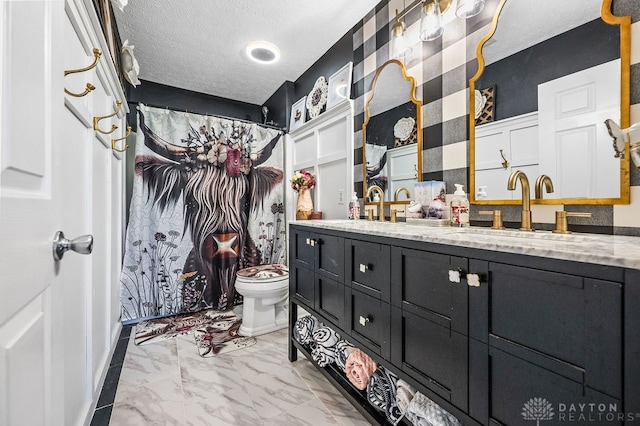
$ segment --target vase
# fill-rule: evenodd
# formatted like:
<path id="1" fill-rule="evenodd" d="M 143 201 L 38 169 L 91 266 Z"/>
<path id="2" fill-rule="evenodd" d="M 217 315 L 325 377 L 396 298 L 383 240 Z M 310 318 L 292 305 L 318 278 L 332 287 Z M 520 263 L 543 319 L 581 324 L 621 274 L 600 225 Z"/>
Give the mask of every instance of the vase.
<path id="1" fill-rule="evenodd" d="M 298 197 L 296 209 L 296 220 L 308 220 L 313 212 L 313 204 L 310 191 L 308 188 L 301 188 L 298 192 Z"/>

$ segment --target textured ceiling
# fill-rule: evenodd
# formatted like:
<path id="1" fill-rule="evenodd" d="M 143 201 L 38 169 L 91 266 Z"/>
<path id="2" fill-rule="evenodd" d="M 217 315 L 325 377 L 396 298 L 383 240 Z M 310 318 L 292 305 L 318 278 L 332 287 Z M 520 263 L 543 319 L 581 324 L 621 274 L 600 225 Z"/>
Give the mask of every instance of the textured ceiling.
<path id="1" fill-rule="evenodd" d="M 294 81 L 316 61 L 374 7 L 379 0 L 180 0 L 130 0 L 123 12 L 114 7 L 114 11 L 122 41 L 128 40 L 140 65 L 140 79 L 245 102 L 261 105 L 287 80 Z M 281 49 L 281 59 L 277 64 L 264 65 L 249 61 L 242 49 L 249 41 L 264 40 L 275 44 Z"/>

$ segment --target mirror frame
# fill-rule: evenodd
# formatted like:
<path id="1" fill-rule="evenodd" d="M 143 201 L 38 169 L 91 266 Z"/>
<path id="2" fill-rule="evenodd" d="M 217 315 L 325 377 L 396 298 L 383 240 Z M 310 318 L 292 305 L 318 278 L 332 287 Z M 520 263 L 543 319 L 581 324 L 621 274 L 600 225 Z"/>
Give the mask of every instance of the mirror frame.
<path id="1" fill-rule="evenodd" d="M 384 68 L 392 64 L 398 65 L 402 71 L 403 78 L 411 83 L 410 100 L 416 107 L 416 112 L 417 140 L 416 144 L 417 152 L 417 177 L 416 182 L 422 182 L 422 110 L 421 112 L 422 103 L 415 95 L 417 86 L 415 79 L 407 74 L 406 68 L 402 62 L 396 59 L 390 59 L 377 69 L 372 84 L 371 93 L 369 97 L 366 101 L 364 111 L 365 115 L 365 119 L 362 125 L 362 145 L 363 189 L 363 197 L 365 205 L 377 205 L 378 203 L 366 201 L 367 185 L 366 152 L 366 128 L 370 118 L 369 105 L 375 94 L 376 83 L 380 75 Z M 409 204 L 411 200 L 404 200 L 400 201 L 383 201 L 385 206 L 395 204 Z"/>
<path id="2" fill-rule="evenodd" d="M 475 117 L 473 112 L 475 108 L 475 84 L 484 71 L 485 63 L 482 51 L 485 44 L 494 34 L 497 28 L 499 17 L 503 7 L 508 0 L 500 0 L 492 21 L 489 33 L 482 38 L 478 45 L 476 53 L 478 64 L 478 69 L 476 73 L 469 81 L 469 199 L 472 204 L 500 205 L 521 204 L 521 199 L 505 200 L 476 200 L 475 195 L 476 188 L 475 181 Z M 625 128 L 630 126 L 630 49 L 631 41 L 630 36 L 631 16 L 613 16 L 611 9 L 613 0 L 602 0 L 600 17 L 606 24 L 619 26 L 620 32 L 621 89 L 620 94 L 620 127 Z M 629 143 L 627 142 L 625 148 L 625 158 L 620 161 L 620 198 L 577 198 L 531 199 L 531 204 L 596 204 L 600 205 L 613 204 L 630 204 L 630 182 Z"/>

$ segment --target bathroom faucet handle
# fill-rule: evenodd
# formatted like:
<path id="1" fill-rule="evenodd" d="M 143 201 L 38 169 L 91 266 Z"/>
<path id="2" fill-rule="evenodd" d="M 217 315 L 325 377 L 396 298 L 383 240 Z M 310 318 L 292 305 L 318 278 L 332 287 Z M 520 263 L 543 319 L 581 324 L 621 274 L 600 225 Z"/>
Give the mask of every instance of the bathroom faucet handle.
<path id="1" fill-rule="evenodd" d="M 568 226 L 567 217 L 577 217 L 588 218 L 592 217 L 592 214 L 588 212 L 574 212 L 560 211 L 556 211 L 556 219 L 555 228 L 552 233 L 566 234 L 570 234 L 572 232 L 568 230 Z"/>
<path id="2" fill-rule="evenodd" d="M 373 209 L 367 209 L 368 222 L 369 221 L 373 221 L 374 216 L 373 213 Z"/>
<path id="3" fill-rule="evenodd" d="M 492 229 L 504 229 L 502 215 L 502 211 L 500 210 L 491 210 L 489 211 L 479 211 L 479 214 L 484 215 L 493 215 L 493 218 Z"/>
<path id="4" fill-rule="evenodd" d="M 397 222 L 397 212 L 402 210 L 391 208 L 390 211 L 390 222 L 395 223 Z"/>

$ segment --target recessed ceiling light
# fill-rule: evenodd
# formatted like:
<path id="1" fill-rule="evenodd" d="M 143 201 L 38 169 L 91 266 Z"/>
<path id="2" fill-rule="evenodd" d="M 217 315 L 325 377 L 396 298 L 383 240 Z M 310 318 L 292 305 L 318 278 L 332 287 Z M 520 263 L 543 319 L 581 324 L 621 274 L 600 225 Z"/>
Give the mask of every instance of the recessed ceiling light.
<path id="1" fill-rule="evenodd" d="M 248 43 L 245 47 L 245 51 L 248 57 L 254 61 L 260 63 L 267 64 L 274 63 L 278 61 L 280 57 L 280 51 L 278 47 L 271 43 L 264 41 L 255 41 Z"/>

